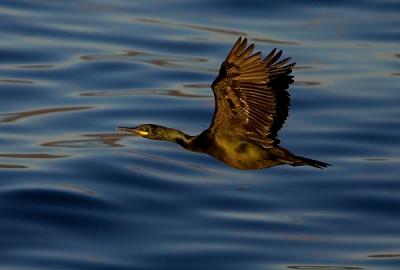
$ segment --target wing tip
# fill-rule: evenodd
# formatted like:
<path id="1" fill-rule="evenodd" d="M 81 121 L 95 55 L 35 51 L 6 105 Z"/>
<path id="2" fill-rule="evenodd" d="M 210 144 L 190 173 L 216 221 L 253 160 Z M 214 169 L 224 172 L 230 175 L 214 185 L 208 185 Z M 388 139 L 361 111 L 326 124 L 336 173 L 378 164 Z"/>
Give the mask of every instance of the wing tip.
<path id="1" fill-rule="evenodd" d="M 285 58 L 281 61 L 280 59 L 283 54 L 283 50 L 278 50 L 277 48 L 273 48 L 265 58 L 262 58 L 262 52 L 257 52 L 253 53 L 255 47 L 255 43 L 248 44 L 248 38 L 244 36 L 239 36 L 225 60 L 220 68 L 224 67 L 227 68 L 229 64 L 233 64 L 237 66 L 241 66 L 242 70 L 247 70 L 251 69 L 255 65 L 262 65 L 267 70 L 265 71 L 274 77 L 277 77 L 283 75 L 287 75 L 291 73 L 293 68 L 297 64 L 294 62 L 290 63 L 291 58 L 289 57 Z"/>

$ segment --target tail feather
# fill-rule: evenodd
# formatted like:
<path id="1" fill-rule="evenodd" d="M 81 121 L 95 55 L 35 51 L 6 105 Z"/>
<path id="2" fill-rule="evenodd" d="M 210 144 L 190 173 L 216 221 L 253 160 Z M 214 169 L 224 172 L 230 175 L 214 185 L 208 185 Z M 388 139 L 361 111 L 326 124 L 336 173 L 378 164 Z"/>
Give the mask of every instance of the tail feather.
<path id="1" fill-rule="evenodd" d="M 295 156 L 296 159 L 294 163 L 290 164 L 293 166 L 300 166 L 307 165 L 321 169 L 325 168 L 332 165 L 330 165 L 330 164 L 315 160 L 299 156 Z"/>

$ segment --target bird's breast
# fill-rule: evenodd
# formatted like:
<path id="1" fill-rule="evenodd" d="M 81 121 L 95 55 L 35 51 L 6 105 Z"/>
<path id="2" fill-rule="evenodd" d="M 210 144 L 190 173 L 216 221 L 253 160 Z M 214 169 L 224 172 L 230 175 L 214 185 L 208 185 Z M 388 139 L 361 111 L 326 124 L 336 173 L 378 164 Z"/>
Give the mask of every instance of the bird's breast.
<path id="1" fill-rule="evenodd" d="M 259 168 L 264 166 L 265 160 L 264 158 L 266 150 L 259 146 L 240 139 L 236 139 L 233 137 L 226 137 L 220 138 L 216 137 L 215 145 L 209 154 L 233 167 L 241 169 L 254 169 Z"/>

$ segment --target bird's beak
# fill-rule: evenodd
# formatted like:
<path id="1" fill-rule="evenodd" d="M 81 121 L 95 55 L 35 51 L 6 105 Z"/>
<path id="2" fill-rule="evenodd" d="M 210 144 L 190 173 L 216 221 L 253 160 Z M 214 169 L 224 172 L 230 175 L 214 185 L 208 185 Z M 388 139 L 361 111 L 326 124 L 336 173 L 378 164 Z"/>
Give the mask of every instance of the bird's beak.
<path id="1" fill-rule="evenodd" d="M 124 127 L 118 127 L 117 130 L 119 132 L 125 132 L 132 133 L 139 136 L 144 136 L 148 135 L 148 132 L 144 131 L 137 130 L 136 128 Z"/>

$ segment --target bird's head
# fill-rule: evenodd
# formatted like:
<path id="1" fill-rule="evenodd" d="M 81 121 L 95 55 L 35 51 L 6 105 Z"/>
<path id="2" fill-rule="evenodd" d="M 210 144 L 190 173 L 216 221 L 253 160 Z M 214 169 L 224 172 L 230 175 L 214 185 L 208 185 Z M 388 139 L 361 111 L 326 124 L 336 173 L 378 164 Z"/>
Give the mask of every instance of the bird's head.
<path id="1" fill-rule="evenodd" d="M 136 127 L 118 127 L 117 131 L 131 133 L 135 135 L 150 139 L 158 140 L 162 140 L 164 136 L 164 132 L 165 128 L 157 125 L 151 124 L 144 124 Z"/>

